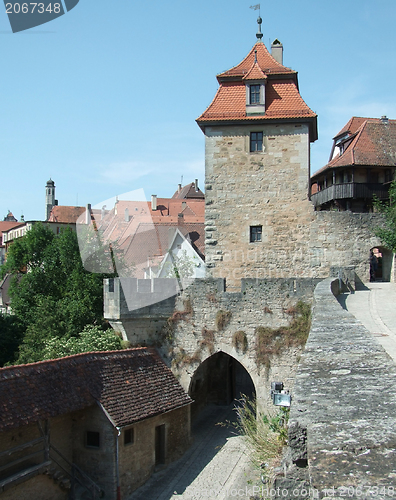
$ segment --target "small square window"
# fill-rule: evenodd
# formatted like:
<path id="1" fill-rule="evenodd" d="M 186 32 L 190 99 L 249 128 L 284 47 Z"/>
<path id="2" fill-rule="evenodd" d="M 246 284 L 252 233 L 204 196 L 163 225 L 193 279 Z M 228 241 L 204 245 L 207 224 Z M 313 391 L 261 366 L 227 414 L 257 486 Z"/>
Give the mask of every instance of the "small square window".
<path id="1" fill-rule="evenodd" d="M 250 151 L 252 152 L 263 151 L 263 132 L 251 132 L 250 135 Z"/>
<path id="2" fill-rule="evenodd" d="M 86 433 L 86 445 L 87 447 L 98 448 L 100 447 L 100 432 L 88 431 Z"/>
<path id="3" fill-rule="evenodd" d="M 262 240 L 262 226 L 250 226 L 250 242 L 261 242 Z"/>
<path id="4" fill-rule="evenodd" d="M 124 431 L 124 445 L 126 445 L 133 444 L 134 440 L 134 430 L 135 429 L 131 428 Z"/>
<path id="5" fill-rule="evenodd" d="M 250 104 L 259 104 L 260 102 L 260 85 L 250 85 Z"/>

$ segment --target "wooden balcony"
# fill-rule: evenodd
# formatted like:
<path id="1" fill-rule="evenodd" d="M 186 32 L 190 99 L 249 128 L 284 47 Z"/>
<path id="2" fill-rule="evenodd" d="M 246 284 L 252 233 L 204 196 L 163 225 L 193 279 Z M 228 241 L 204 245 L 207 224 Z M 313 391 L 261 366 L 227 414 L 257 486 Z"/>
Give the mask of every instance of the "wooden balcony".
<path id="1" fill-rule="evenodd" d="M 350 199 L 372 199 L 374 194 L 380 199 L 384 199 L 388 198 L 388 188 L 386 185 L 379 183 L 374 184 L 366 183 L 345 183 L 343 184 L 334 184 L 316 193 L 311 195 L 311 200 L 314 204 L 315 207 L 323 205 L 333 200 Z"/>

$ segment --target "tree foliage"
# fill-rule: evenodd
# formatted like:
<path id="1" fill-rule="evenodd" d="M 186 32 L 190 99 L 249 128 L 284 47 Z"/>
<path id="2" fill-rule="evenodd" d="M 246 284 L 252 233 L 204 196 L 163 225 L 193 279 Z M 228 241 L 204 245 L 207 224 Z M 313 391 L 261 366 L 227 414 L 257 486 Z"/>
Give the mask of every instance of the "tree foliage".
<path id="1" fill-rule="evenodd" d="M 2 273 L 8 272 L 14 275 L 10 290 L 12 312 L 18 320 L 25 332 L 19 350 L 18 363 L 26 363 L 42 360 L 49 340 L 54 339 L 68 340 L 79 335 L 87 325 L 105 326 L 103 319 L 103 278 L 109 275 L 91 273 L 85 270 L 82 264 L 76 235 L 69 227 L 56 236 L 45 224 L 37 223 L 24 237 L 15 241 L 10 247 Z"/>
<path id="2" fill-rule="evenodd" d="M 385 245 L 387 247 L 394 252 L 396 252 L 396 179 L 391 184 L 389 190 L 389 202 L 381 202 L 380 200 L 376 199 L 374 204 L 377 210 L 384 215 L 384 223 L 383 227 L 378 228 L 375 233 L 377 237 L 379 237 Z"/>
<path id="3" fill-rule="evenodd" d="M 75 337 L 65 338 L 50 338 L 46 343 L 43 353 L 43 359 L 53 359 L 80 353 L 87 352 L 113 350 L 117 350 L 122 348 L 122 340 L 116 335 L 112 329 L 104 331 L 99 326 L 87 325 L 80 334 Z"/>

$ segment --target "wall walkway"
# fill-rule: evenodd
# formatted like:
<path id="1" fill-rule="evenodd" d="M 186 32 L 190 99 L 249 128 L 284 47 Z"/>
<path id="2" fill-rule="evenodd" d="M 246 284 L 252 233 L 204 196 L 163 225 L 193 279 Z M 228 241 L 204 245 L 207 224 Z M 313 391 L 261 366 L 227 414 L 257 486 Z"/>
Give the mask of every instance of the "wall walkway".
<path id="1" fill-rule="evenodd" d="M 312 488 L 317 498 L 387 499 L 396 497 L 396 367 L 392 360 L 377 341 L 353 315 L 341 307 L 335 296 L 339 291 L 339 279 L 328 278 L 317 285 L 314 294 L 314 305 L 311 331 L 297 373 L 289 424 L 289 445 L 293 462 L 301 467 L 292 467 L 291 476 L 307 479 L 305 485 Z M 291 487 L 290 479 L 278 478 L 274 485 Z"/>

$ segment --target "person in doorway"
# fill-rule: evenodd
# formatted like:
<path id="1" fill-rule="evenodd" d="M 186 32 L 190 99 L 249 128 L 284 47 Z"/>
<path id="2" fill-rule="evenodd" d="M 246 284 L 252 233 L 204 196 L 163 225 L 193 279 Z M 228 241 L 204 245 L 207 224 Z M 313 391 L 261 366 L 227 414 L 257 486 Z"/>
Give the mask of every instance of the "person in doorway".
<path id="1" fill-rule="evenodd" d="M 374 254 L 373 250 L 370 250 L 370 260 L 369 258 L 370 264 L 370 282 L 374 282 L 376 278 L 376 273 L 378 266 L 378 260 L 375 254 Z"/>

